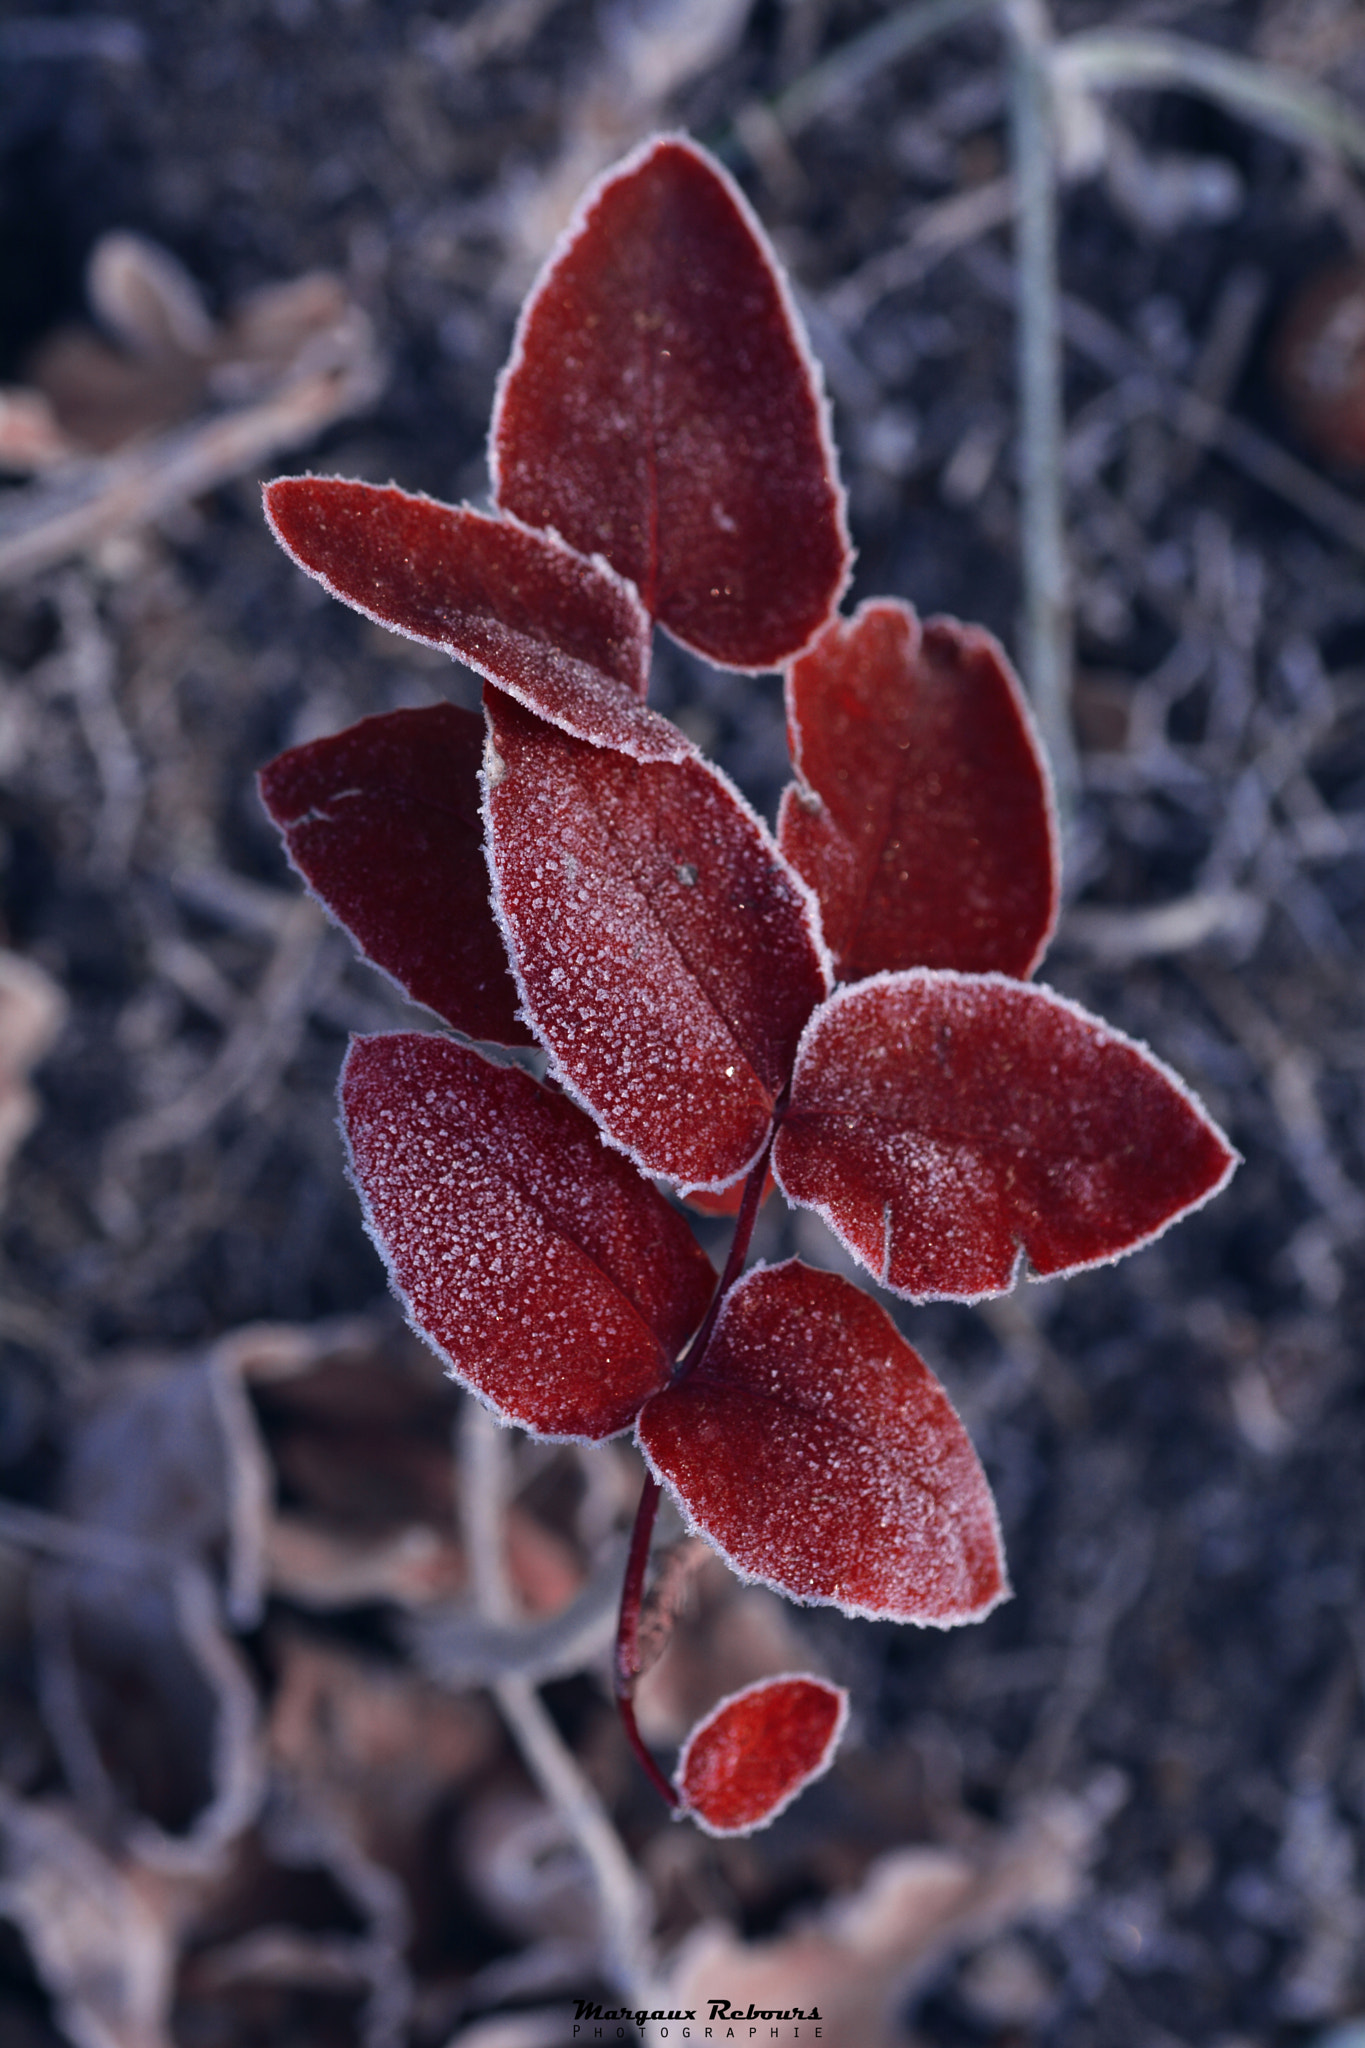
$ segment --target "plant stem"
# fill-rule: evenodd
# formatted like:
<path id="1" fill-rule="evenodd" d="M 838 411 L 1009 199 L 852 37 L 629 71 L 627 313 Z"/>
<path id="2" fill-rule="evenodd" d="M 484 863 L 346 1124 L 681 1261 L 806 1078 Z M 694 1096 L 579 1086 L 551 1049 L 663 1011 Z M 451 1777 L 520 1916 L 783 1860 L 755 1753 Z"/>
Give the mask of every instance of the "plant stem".
<path id="1" fill-rule="evenodd" d="M 645 1744 L 639 1730 L 634 1709 L 634 1690 L 640 1674 L 639 1623 L 644 1582 L 661 1489 L 652 1473 L 647 1473 L 639 1502 L 623 1584 L 614 1662 L 614 1688 L 620 1717 L 629 1743 L 654 1787 L 672 1809 L 679 1805 L 679 1798 Z"/>
<path id="2" fill-rule="evenodd" d="M 614 1658 L 614 1688 L 620 1717 L 629 1743 L 653 1785 L 671 1808 L 678 1808 L 679 1797 L 648 1750 L 639 1731 L 634 1708 L 634 1691 L 640 1675 L 639 1622 L 650 1547 L 661 1491 L 659 1480 L 647 1472 L 637 1511 L 623 1583 Z M 786 1102 L 785 1093 L 778 1103 L 763 1152 L 747 1178 L 726 1262 L 705 1318 L 676 1376 L 682 1379 L 701 1362 L 709 1346 L 724 1300 L 742 1271 L 761 1204 L 774 1140 Z"/>
<path id="3" fill-rule="evenodd" d="M 1055 133 L 1052 76 L 1053 48 L 1051 25 L 1043 0 L 1005 0 L 1003 18 L 1011 37 L 1010 90 L 1011 149 L 1016 193 L 1017 354 L 1020 416 L 1020 527 L 1024 587 L 1023 668 L 1052 766 L 1063 826 L 1073 812 L 1078 776 L 1070 719 L 1071 635 L 1062 453 L 1064 427 L 1057 249 Z"/>
<path id="4" fill-rule="evenodd" d="M 777 1106 L 764 1150 L 748 1176 L 724 1268 L 703 1322 L 679 1366 L 674 1383 L 688 1376 L 701 1362 L 708 1348 L 725 1299 L 739 1277 L 744 1265 L 761 1205 L 773 1146 L 787 1099 L 785 1092 Z"/>
<path id="5" fill-rule="evenodd" d="M 1365 124 L 1349 103 L 1307 79 L 1203 43 L 1156 31 L 1098 29 L 1075 34 L 1056 46 L 1055 60 L 1060 76 L 1092 88 L 1165 87 L 1197 93 L 1296 142 L 1331 150 L 1365 165 Z"/>
<path id="6" fill-rule="evenodd" d="M 532 1682 L 509 1672 L 494 1679 L 490 1688 L 530 1773 L 587 1860 L 598 1891 L 605 1967 L 612 1978 L 631 1997 L 639 1997 L 650 1973 L 650 1899 L 599 1796 L 560 1735 Z M 484 1407 L 471 1398 L 463 1409 L 458 1448 L 463 1529 L 476 1608 L 489 1620 L 501 1621 L 515 1616 L 517 1604 L 505 1566 L 502 1533 L 507 1490 L 506 1434 Z"/>

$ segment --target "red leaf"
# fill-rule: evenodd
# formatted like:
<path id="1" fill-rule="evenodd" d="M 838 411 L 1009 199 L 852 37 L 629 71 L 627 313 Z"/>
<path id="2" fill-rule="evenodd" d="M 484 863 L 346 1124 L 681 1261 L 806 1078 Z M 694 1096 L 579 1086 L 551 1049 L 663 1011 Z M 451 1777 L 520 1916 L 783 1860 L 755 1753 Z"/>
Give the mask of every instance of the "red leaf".
<path id="1" fill-rule="evenodd" d="M 645 1404 L 636 1434 L 651 1467 L 676 1495 L 688 1520 L 746 1577 L 759 1579 L 796 1600 L 834 1604 L 847 1613 L 946 1626 L 981 1618 L 1006 1592 L 994 1504 L 975 1453 L 942 1388 L 880 1307 L 845 1278 L 794 1262 L 751 1270 L 727 1296 L 706 1353 L 692 1372 Z"/>
<path id="2" fill-rule="evenodd" d="M 676 638 L 721 665 L 750 671 L 779 666 L 806 645 L 832 612 L 848 579 L 850 552 L 820 378 L 765 235 L 738 189 L 714 160 L 684 138 L 655 139 L 591 189 L 525 306 L 494 410 L 491 455 L 497 501 L 534 525 L 553 527 L 586 553 L 600 552 L 637 585 L 647 607 Z"/>
<path id="3" fill-rule="evenodd" d="M 943 618 L 921 625 L 910 606 L 890 600 L 864 604 L 851 621 L 837 619 L 787 676 L 787 704 L 793 758 L 801 781 L 785 792 L 778 826 L 781 849 L 821 899 L 825 935 L 842 979 L 852 981 L 886 970 L 925 966 L 1028 976 L 1042 957 L 1057 915 L 1057 834 L 1048 776 L 1019 686 L 998 643 L 986 631 Z"/>
<path id="4" fill-rule="evenodd" d="M 706 1311 L 715 1276 L 683 1220 L 624 1160 L 604 1149 L 593 1125 L 563 1096 L 544 1089 L 518 1068 L 495 1066 L 468 1048 L 428 1034 L 398 1033 L 354 1040 L 341 1076 L 341 1101 L 353 1175 L 371 1232 L 414 1325 L 444 1358 L 453 1374 L 513 1421 L 543 1436 L 600 1439 L 627 1427 L 645 1396 L 667 1383 L 674 1355 Z"/>
<path id="5" fill-rule="evenodd" d="M 996 975 L 978 977 L 926 970 L 877 978 L 836 994 L 813 1018 L 802 1041 L 789 1109 L 773 1151 L 775 1175 L 790 1199 L 818 1210 L 854 1254 L 885 1284 L 916 1299 L 972 1300 L 1010 1288 L 1025 1254 L 1039 1277 L 1076 1271 L 1136 1249 L 1224 1186 L 1238 1157 L 1183 1083 L 1148 1050 L 1052 992 Z"/>
<path id="6" fill-rule="evenodd" d="M 848 1694 L 841 1688 L 808 1676 L 792 1674 L 761 1681 L 723 1699 L 688 1735 L 674 1779 L 684 1808 L 706 1833 L 718 1836 L 741 1835 L 767 1825 L 831 1765 L 848 1716 Z"/>
<path id="7" fill-rule="evenodd" d="M 672 723 L 645 709 L 650 649 L 650 622 L 634 590 L 601 561 L 588 561 L 554 535 L 532 531 L 513 518 L 495 518 L 389 488 L 344 479 L 282 478 L 265 487 L 265 510 L 275 536 L 294 560 L 334 595 L 390 629 L 441 648 L 575 736 L 649 759 L 685 759 L 696 751 Z"/>
<path id="8" fill-rule="evenodd" d="M 534 1043 L 516 1015 L 517 994 L 490 904 L 477 783 L 484 738 L 483 719 L 450 704 L 369 718 L 339 734 L 286 752 L 262 770 L 258 783 L 265 808 L 283 835 L 291 862 L 369 960 L 395 978 L 406 994 L 472 1037 L 512 1044 Z"/>
<path id="9" fill-rule="evenodd" d="M 720 773 L 702 761 L 639 764 L 618 753 L 582 745 L 492 691 L 485 693 L 492 745 L 487 805 L 495 894 L 526 1011 L 561 1080 L 599 1119 L 609 1139 L 647 1172 L 689 1186 L 721 1186 L 747 1171 L 765 1143 L 777 1097 L 786 1085 L 802 1026 L 828 985 L 805 893 L 758 820 Z"/>

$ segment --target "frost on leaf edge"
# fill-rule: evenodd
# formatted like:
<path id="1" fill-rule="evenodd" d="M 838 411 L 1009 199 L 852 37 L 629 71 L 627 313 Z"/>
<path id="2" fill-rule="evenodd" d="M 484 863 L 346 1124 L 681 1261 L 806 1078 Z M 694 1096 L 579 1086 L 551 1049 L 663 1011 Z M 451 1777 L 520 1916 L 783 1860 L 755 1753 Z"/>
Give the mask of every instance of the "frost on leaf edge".
<path id="1" fill-rule="evenodd" d="M 886 1276 L 890 1265 L 889 1218 L 880 1271 L 874 1269 L 840 1229 L 824 1204 L 795 1197 L 784 1185 L 778 1164 L 781 1127 L 774 1146 L 773 1174 L 787 1203 L 816 1213 L 835 1239 L 864 1272 L 890 1293 L 917 1306 L 940 1301 L 969 1305 L 1009 1295 L 1022 1277 L 1031 1281 L 1060 1281 L 1086 1271 L 1113 1265 L 1154 1242 L 1175 1224 L 1196 1213 L 1225 1188 L 1244 1159 L 1189 1084 L 1145 1043 L 1086 1010 L 1083 1006 L 1046 985 L 1009 976 L 997 970 L 973 974 L 955 969 L 916 968 L 883 972 L 840 987 L 811 1015 L 798 1043 L 793 1075 L 793 1088 L 810 1031 L 837 1006 L 869 989 L 932 979 L 980 985 L 986 982 L 1012 992 L 1025 990 L 1066 1011 L 1110 1040 L 1138 1053 L 1161 1074 L 1230 1155 L 1222 1175 L 1204 1193 L 1180 1207 L 1154 1228 L 1117 1251 L 1042 1274 L 1031 1269 L 1024 1246 L 1017 1243 L 1011 1274 L 1005 1286 L 968 1293 L 931 1292 L 915 1294 L 897 1287 Z"/>
<path id="2" fill-rule="evenodd" d="M 1041 965 L 1055 937 L 1060 920 L 1063 854 L 1060 815 L 1051 760 L 1026 690 L 1004 644 L 985 627 L 949 613 L 936 613 L 924 617 L 910 601 L 896 596 L 874 596 L 863 599 L 850 615 L 832 614 L 823 631 L 837 625 L 846 631 L 856 629 L 868 611 L 887 608 L 899 610 L 915 629 L 915 650 L 918 655 L 925 632 L 932 627 L 947 627 L 966 640 L 985 646 L 995 657 L 1040 771 L 1049 856 L 1051 884 L 1048 920 L 1023 975 L 1007 978 L 1029 981 Z M 792 769 L 796 780 L 785 787 L 780 798 L 777 835 L 780 842 L 784 814 L 789 803 L 812 804 L 829 815 L 823 797 L 806 778 L 802 764 L 802 731 L 795 704 L 792 671 L 797 661 L 814 651 L 815 642 L 783 667 L 783 694 Z M 868 977 L 845 986 L 863 986 Z"/>
<path id="3" fill-rule="evenodd" d="M 831 1607 L 849 1618 L 890 1622 L 897 1625 L 936 1629 L 942 1632 L 984 1621 L 995 1609 L 1013 1598 L 1002 1528 L 993 1488 L 982 1466 L 1000 1570 L 1001 1586 L 986 1604 L 940 1616 L 905 1615 L 817 1594 L 804 1594 L 763 1573 L 747 1569 L 734 1558 L 717 1536 L 700 1522 L 670 1476 L 656 1464 L 640 1435 L 640 1416 L 634 1426 L 634 1443 L 652 1478 L 667 1492 L 690 1535 L 697 1536 L 713 1550 L 741 1583 L 763 1586 L 796 1606 Z M 796 1258 L 775 1262 L 758 1261 L 743 1272 L 731 1295 L 761 1273 L 778 1270 L 782 1265 L 807 1263 Z M 937 1373 L 932 1375 L 980 1465 L 980 1455 Z M 902 1343 L 910 1342 L 897 1330 Z"/>
<path id="4" fill-rule="evenodd" d="M 705 1182 L 686 1181 L 661 1171 L 633 1148 L 608 1132 L 598 1111 L 584 1097 L 542 1035 L 536 1023 L 503 906 L 492 845 L 491 796 L 506 772 L 486 723 L 484 758 L 479 776 L 484 837 L 484 855 L 490 878 L 490 905 L 502 939 L 519 1000 L 518 1017 L 546 1056 L 548 1074 L 592 1120 L 603 1143 L 624 1155 L 648 1181 L 660 1181 L 685 1198 L 690 1191 L 718 1193 L 742 1183 L 753 1170 L 767 1147 L 772 1128 L 745 1164 L 729 1178 Z M 781 853 L 773 834 L 750 801 L 717 763 L 698 753 L 695 760 L 718 782 L 767 844 L 772 857 L 789 878 L 806 921 L 826 995 L 812 1012 L 812 1018 L 826 1007 L 835 984 L 832 956 L 825 940 L 816 894 Z"/>
<path id="5" fill-rule="evenodd" d="M 292 562 L 335 600 L 385 630 L 427 648 L 436 648 L 521 704 L 529 712 L 599 750 L 621 752 L 641 762 L 663 760 L 678 762 L 702 757 L 692 741 L 671 721 L 649 708 L 646 701 L 651 665 L 652 620 L 633 581 L 615 568 L 602 553 L 583 555 L 553 527 L 539 528 L 500 508 L 491 514 L 465 502 L 456 505 L 393 483 L 378 486 L 362 478 L 307 474 L 272 477 L 262 487 L 263 514 L 273 538 Z M 637 746 L 570 729 L 538 703 L 531 702 L 522 687 L 493 672 L 486 663 L 383 616 L 370 607 L 339 592 L 325 574 L 307 562 L 283 536 L 271 510 L 269 493 L 276 485 L 289 483 L 358 484 L 390 492 L 443 513 L 465 512 L 490 525 L 504 524 L 576 563 L 586 565 L 617 587 L 642 621 L 642 691 L 630 691 L 633 708 L 647 719 L 651 728 L 671 735 L 668 753 L 642 753 Z M 564 659 L 587 668 L 578 656 L 564 655 Z M 555 643 L 546 635 L 543 643 L 554 649 Z"/>
<path id="6" fill-rule="evenodd" d="M 690 1821 L 707 1835 L 717 1839 L 737 1839 L 764 1830 L 831 1769 L 850 1718 L 850 1690 L 814 1673 L 785 1671 L 767 1676 L 722 1697 L 692 1726 L 679 1753 L 672 1782 L 681 1802 L 673 1817 Z M 815 1766 L 798 1780 L 765 1814 L 742 1826 L 731 1828 L 717 1827 L 688 1802 L 682 1785 L 693 1744 L 727 1708 L 769 1687 L 797 1680 L 836 1695 L 837 1713 L 827 1744 Z"/>
<path id="7" fill-rule="evenodd" d="M 289 867 L 301 883 L 306 895 L 319 905 L 331 927 L 341 933 L 364 965 L 387 980 L 403 1003 L 427 1015 L 443 1028 L 441 1036 L 447 1033 L 472 1050 L 492 1045 L 499 1049 L 530 1051 L 539 1049 L 539 1041 L 530 1035 L 525 1041 L 477 1038 L 432 1005 L 415 996 L 394 972 L 374 959 L 351 929 L 314 886 L 294 857 L 287 830 L 279 825 L 270 810 L 261 789 L 261 781 L 273 760 L 256 772 L 257 799 L 277 835 Z M 341 736 L 366 720 L 361 718 L 335 735 L 320 735 L 321 739 Z M 530 1027 L 518 1012 L 514 1012 L 514 1021 L 522 1024 L 529 1035 Z"/>
<path id="8" fill-rule="evenodd" d="M 392 1031 L 351 1034 L 338 1076 L 336 1094 L 339 1112 L 335 1121 L 343 1143 L 345 1172 L 360 1205 L 363 1227 L 383 1263 L 390 1291 L 400 1305 L 407 1327 L 439 1361 L 447 1378 L 486 1409 L 501 1427 L 519 1429 L 534 1440 L 558 1444 L 596 1445 L 624 1437 L 634 1426 L 628 1422 L 607 1436 L 550 1433 L 509 1413 L 467 1378 L 436 1338 L 418 1321 L 398 1280 L 393 1261 L 377 1225 L 357 1169 L 344 1107 L 343 1090 L 352 1047 L 362 1041 L 419 1035 L 400 1029 Z M 489 1060 L 491 1066 L 514 1066 L 525 1074 L 528 1070 L 515 1061 Z M 461 1044 L 487 1058 L 481 1044 L 461 1039 Z M 424 1034 L 443 1039 L 446 1033 Z"/>
<path id="9" fill-rule="evenodd" d="M 803 644 L 785 658 L 783 666 L 808 654 L 836 614 L 852 583 L 857 556 L 848 520 L 848 494 L 842 480 L 833 423 L 833 406 L 827 390 L 822 363 L 816 355 L 785 270 L 766 229 L 741 187 L 723 164 L 682 129 L 654 133 L 597 175 L 581 194 L 566 225 L 558 233 L 519 309 L 510 351 L 496 382 L 487 440 L 487 461 L 493 502 L 500 505 L 501 480 L 497 449 L 506 389 L 523 361 L 530 318 L 551 275 L 587 230 L 589 218 L 608 186 L 639 171 L 653 155 L 668 147 L 678 147 L 703 165 L 723 186 L 753 238 L 773 282 L 800 361 L 807 374 L 815 406 L 818 435 L 833 496 L 833 515 L 844 558 L 843 577 L 831 596 L 826 617 Z M 752 675 L 773 673 L 772 667 L 749 667 L 720 662 L 658 622 L 671 640 L 722 672 Z"/>

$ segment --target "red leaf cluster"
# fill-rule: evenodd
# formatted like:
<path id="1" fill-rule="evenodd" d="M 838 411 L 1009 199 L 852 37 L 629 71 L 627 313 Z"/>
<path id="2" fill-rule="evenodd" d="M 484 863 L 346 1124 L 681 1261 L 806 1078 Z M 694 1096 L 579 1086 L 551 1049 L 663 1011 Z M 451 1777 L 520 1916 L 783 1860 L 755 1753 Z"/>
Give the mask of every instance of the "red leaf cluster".
<path id="1" fill-rule="evenodd" d="M 262 793 L 297 868 L 370 959 L 468 1040 L 543 1049 L 556 1087 L 451 1039 L 409 1031 L 354 1043 L 342 1078 L 343 1119 L 366 1219 L 411 1318 L 462 1381 L 511 1420 L 547 1436 L 598 1439 L 629 1428 L 686 1517 L 746 1576 L 852 1613 L 946 1626 L 984 1616 L 1006 1592 L 999 1532 L 986 1478 L 942 1388 L 879 1307 L 848 1280 L 794 1263 L 742 1273 L 749 1234 L 770 1174 L 790 1200 L 818 1209 L 872 1275 L 909 1297 L 972 1299 L 1011 1287 L 1025 1261 L 1040 1275 L 1072 1271 L 1136 1248 L 1224 1184 L 1236 1156 L 1190 1094 L 1148 1051 L 1030 981 L 1057 918 L 1057 835 L 1048 776 L 1020 688 L 1001 649 L 984 631 L 882 600 L 838 616 L 850 555 L 820 379 L 763 234 L 731 180 L 690 141 L 662 138 L 595 186 L 527 304 L 494 413 L 492 514 L 337 479 L 283 478 L 265 493 L 271 526 L 296 561 L 357 610 L 465 660 L 485 678 L 485 720 L 444 705 L 377 718 L 284 755 L 263 772 Z M 724 1833 L 762 1823 L 830 1760 L 843 1697 L 818 1681 L 784 1678 L 723 1703 L 688 1741 L 676 1794 L 704 1825 Z M 783 668 L 794 773 L 775 839 L 726 779 L 645 702 L 654 623 L 725 668 Z M 686 1223 L 650 1180 L 739 1212 L 719 1286 Z M 655 1491 L 651 1480 L 627 1584 L 638 1603 Z M 625 1611 L 618 1664 L 628 1728 L 635 1619 Z"/>

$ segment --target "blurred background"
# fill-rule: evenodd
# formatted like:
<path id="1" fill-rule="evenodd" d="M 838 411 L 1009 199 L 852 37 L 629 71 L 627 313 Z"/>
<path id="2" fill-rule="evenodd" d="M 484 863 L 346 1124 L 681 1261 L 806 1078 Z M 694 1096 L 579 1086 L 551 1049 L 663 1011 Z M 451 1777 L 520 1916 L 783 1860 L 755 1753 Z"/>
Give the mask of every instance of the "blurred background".
<path id="1" fill-rule="evenodd" d="M 1365 21 L 1355 0 L 1057 0 L 1056 34 L 1140 33 L 1167 56 L 1163 82 L 1114 89 L 1075 63 L 1054 97 L 1066 420 L 1060 444 L 1075 611 L 1076 794 L 1062 926 L 1041 978 L 1149 1044 L 1197 1088 L 1246 1157 L 1227 1194 L 1126 1264 L 976 1309 L 894 1310 L 970 1425 L 1000 1503 L 1016 1598 L 980 1627 L 944 1637 L 789 1608 L 674 1540 L 667 1573 L 681 1618 L 641 1706 L 662 1753 L 721 1692 L 795 1664 L 853 1687 L 855 1720 L 837 1768 L 763 1836 L 728 1845 L 670 1825 L 622 1744 L 604 1681 L 614 1548 L 639 1486 L 635 1453 L 507 1443 L 509 1566 L 526 1619 L 511 1648 L 471 1614 L 461 1522 L 462 1399 L 403 1328 L 343 1177 L 333 1092 L 347 1033 L 420 1021 L 300 894 L 254 795 L 254 771 L 277 751 L 376 711 L 478 696 L 472 675 L 343 611 L 287 563 L 260 520 L 260 477 L 305 466 L 485 503 L 484 431 L 519 300 L 588 178 L 654 128 L 681 125 L 724 156 L 786 260 L 832 395 L 864 594 L 983 621 L 1017 651 L 1021 593 L 1008 42 L 992 10 L 942 0 L 898 10 L 849 0 L 221 0 L 211 9 L 137 0 L 125 7 L 0 7 L 0 1891 L 0 2043 L 34 2048 L 561 2048 L 577 1997 L 615 2002 L 610 1940 L 581 1848 L 520 1760 L 489 1686 L 528 1672 L 649 1889 L 665 2003 L 822 2003 L 833 2046 L 1356 2047 L 1365 2040 L 1362 1220 L 1365 1216 L 1365 495 Z M 720 675 L 661 641 L 655 696 L 772 817 L 786 771 L 780 680 Z M 838 1265 L 833 1241 L 773 1202 L 755 1249 Z"/>

